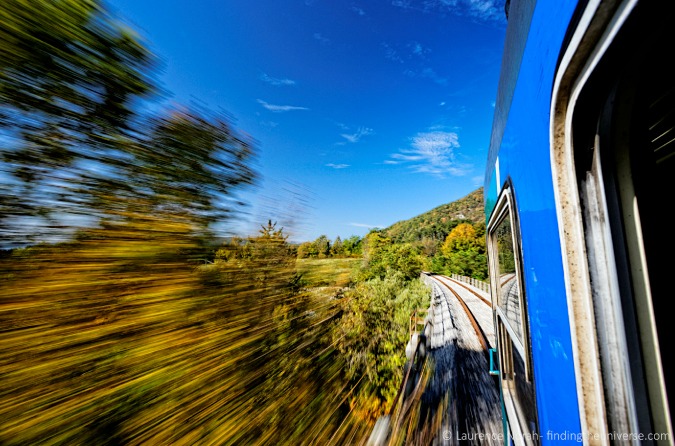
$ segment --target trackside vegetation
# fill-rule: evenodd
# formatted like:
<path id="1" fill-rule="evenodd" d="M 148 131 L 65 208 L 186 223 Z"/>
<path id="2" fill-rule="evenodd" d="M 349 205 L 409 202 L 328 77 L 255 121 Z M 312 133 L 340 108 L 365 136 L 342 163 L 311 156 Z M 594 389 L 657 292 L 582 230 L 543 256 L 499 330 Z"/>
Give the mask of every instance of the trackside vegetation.
<path id="1" fill-rule="evenodd" d="M 254 139 L 237 130 L 226 114 L 200 106 L 170 102 L 165 88 L 156 81 L 161 63 L 134 31 L 120 24 L 99 0 L 0 1 L 0 371 L 0 445 L 262 445 L 359 444 L 367 437 L 376 418 L 390 410 L 401 382 L 411 312 L 429 305 L 429 291 L 419 278 L 422 271 L 463 274 L 481 279 L 486 278 L 484 227 L 455 211 L 422 235 L 410 230 L 376 229 L 366 235 L 292 243 L 273 219 L 261 223 L 256 234 L 242 235 L 233 230 L 247 204 L 239 197 L 261 179 L 254 166 L 259 152 Z"/>

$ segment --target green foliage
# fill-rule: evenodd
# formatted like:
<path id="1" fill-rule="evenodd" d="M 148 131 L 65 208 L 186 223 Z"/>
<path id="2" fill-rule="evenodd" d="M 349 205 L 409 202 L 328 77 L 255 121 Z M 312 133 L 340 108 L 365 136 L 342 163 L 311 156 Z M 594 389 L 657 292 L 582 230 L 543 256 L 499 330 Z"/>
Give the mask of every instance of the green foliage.
<path id="1" fill-rule="evenodd" d="M 361 255 L 361 237 L 354 235 L 343 241 L 338 235 L 332 243 L 326 235 L 322 235 L 312 242 L 304 242 L 299 245 L 297 249 L 297 255 L 299 259 L 312 258 L 345 257 L 356 257 Z"/>
<path id="2" fill-rule="evenodd" d="M 418 248 L 409 243 L 393 243 L 381 230 L 373 230 L 363 238 L 363 258 L 361 266 L 355 273 L 355 285 L 344 293 L 344 298 L 347 302 L 342 318 L 336 328 L 336 337 L 340 351 L 349 365 L 348 376 L 355 386 L 355 391 L 350 400 L 350 408 L 360 418 L 372 424 L 375 419 L 388 411 L 401 383 L 405 356 L 405 347 L 409 339 L 409 326 L 411 314 L 417 309 L 429 307 L 430 289 L 418 279 L 426 261 Z"/>
<path id="3" fill-rule="evenodd" d="M 447 237 L 441 249 L 431 261 L 431 270 L 438 273 L 447 274 L 456 274 L 474 278 L 480 280 L 484 280 L 488 277 L 487 260 L 485 245 L 485 227 L 484 223 L 480 223 L 473 225 L 463 223 L 458 225 Z"/>
<path id="4" fill-rule="evenodd" d="M 0 7 L 3 26 L 0 31 L 0 136 L 4 137 L 0 152 L 5 180 L 0 195 L 0 242 L 52 239 L 71 235 L 74 227 L 130 221 L 148 214 L 163 214 L 172 220 L 193 225 L 196 231 L 202 231 L 215 221 L 222 222 L 240 205 L 233 195 L 237 188 L 254 182 L 257 174 L 249 167 L 255 152 L 251 141 L 239 135 L 229 124 L 226 116 L 201 109 L 181 107 L 151 114 L 143 110 L 158 108 L 160 97 L 150 97 L 150 93 L 160 90 L 153 82 L 154 57 L 132 32 L 115 21 L 98 1 L 64 0 L 56 2 L 7 0 Z"/>
<path id="5" fill-rule="evenodd" d="M 328 258 L 324 259 L 298 259 L 296 262 L 297 273 L 301 278 L 301 282 L 303 286 L 309 289 L 324 288 L 328 288 L 331 293 L 328 297 L 332 297 L 343 288 L 350 286 L 352 283 L 353 271 L 361 264 L 361 259 L 355 258 Z"/>
<path id="6" fill-rule="evenodd" d="M 485 254 L 474 250 L 462 251 L 453 253 L 447 256 L 441 254 L 434 257 L 431 261 L 431 270 L 438 273 L 448 275 L 456 274 L 485 281 L 488 277 L 487 270 L 487 258 Z"/>
<path id="7" fill-rule="evenodd" d="M 408 281 L 401 272 L 391 271 L 382 278 L 375 278 L 359 283 L 345 294 L 346 303 L 340 323 L 336 328 L 335 337 L 339 349 L 346 358 L 349 376 L 353 383 L 361 383 L 357 391 L 350 401 L 350 405 L 359 417 L 371 423 L 390 408 L 401 383 L 405 361 L 405 347 L 409 338 L 409 327 L 410 317 L 415 309 L 429 307 L 430 292 L 427 286 L 418 280 Z"/>
<path id="8" fill-rule="evenodd" d="M 378 417 L 388 412 L 400 387 L 405 361 L 405 347 L 409 339 L 410 317 L 415 310 L 429 308 L 430 291 L 419 278 L 423 269 L 446 274 L 458 274 L 485 280 L 487 276 L 487 261 L 485 253 L 485 230 L 481 188 L 458 202 L 439 207 L 430 212 L 405 222 L 400 222 L 384 230 L 372 230 L 362 240 L 363 261 L 354 277 L 355 285 L 343 294 L 346 301 L 343 314 L 336 327 L 334 336 L 339 350 L 348 366 L 348 377 L 355 388 L 350 400 L 350 410 L 371 425 Z M 466 216 L 475 219 L 473 223 Z"/>
<path id="9" fill-rule="evenodd" d="M 314 241 L 314 245 L 316 249 L 317 254 L 319 258 L 324 258 L 330 256 L 331 252 L 331 245 L 330 241 L 326 235 L 321 235 Z"/>
<path id="10" fill-rule="evenodd" d="M 360 256 L 362 253 L 362 239 L 355 235 L 353 235 L 343 241 L 343 251 L 346 256 Z"/>
<path id="11" fill-rule="evenodd" d="M 303 242 L 298 246 L 297 253 L 297 257 L 300 259 L 310 258 L 314 258 L 318 257 L 318 252 L 314 244 L 310 242 Z"/>
<path id="12" fill-rule="evenodd" d="M 399 272 L 405 280 L 411 280 L 419 278 L 421 272 L 424 268 L 427 261 L 418 248 L 409 243 L 401 244 L 393 244 L 390 239 L 383 236 L 382 232 L 375 230 L 366 235 L 364 243 L 364 255 L 363 265 L 357 276 L 357 280 L 363 281 L 375 278 L 383 278 L 389 274 L 395 272 Z"/>
<path id="13" fill-rule="evenodd" d="M 341 239 L 338 235 L 335 240 L 331 245 L 330 252 L 330 256 L 338 257 L 344 254 L 344 249 L 343 244 Z"/>
<path id="14" fill-rule="evenodd" d="M 112 19 L 99 2 L 82 0 L 38 1 L 6 0 L 0 6 L 0 135 L 4 136 L 0 154 L 13 178 L 4 179 L 0 194 L 0 242 L 41 231 L 58 232 L 54 220 L 64 214 L 92 216 L 92 201 L 104 182 L 116 183 L 110 192 L 122 189 L 123 173 L 116 174 L 115 169 L 128 163 L 124 154 L 129 147 L 127 138 L 133 135 L 131 128 L 134 117 L 132 102 L 156 90 L 147 72 L 154 64 L 154 58 L 131 31 L 121 26 Z M 19 227 L 16 223 L 19 218 L 32 224 Z M 100 162 L 103 158 L 109 170 L 101 169 Z"/>
<path id="15" fill-rule="evenodd" d="M 339 301 L 318 301 L 300 288 L 295 265 L 296 251 L 271 220 L 254 238 L 234 239 L 212 254 L 214 222 L 228 229 L 228 220 L 243 206 L 236 194 L 258 178 L 251 166 L 256 152 L 252 142 L 232 128 L 226 115 L 178 105 L 166 111 L 153 93 L 161 89 L 153 82 L 155 58 L 133 33 L 110 16 L 100 2 L 92 0 L 25 1 L 0 1 L 0 153 L 2 157 L 0 195 L 0 243 L 11 246 L 33 240 L 50 242 L 24 249 L 3 250 L 0 260 L 0 376 L 0 443 L 4 445 L 47 444 L 324 444 L 360 431 L 342 400 L 347 385 L 342 375 L 343 359 L 333 344 L 332 331 L 340 313 Z M 213 264 L 196 263 L 213 258 Z"/>
<path id="16" fill-rule="evenodd" d="M 383 230 L 394 242 L 399 243 L 406 242 L 416 244 L 422 243 L 426 245 L 425 253 L 432 256 L 435 252 L 431 241 L 435 242 L 436 247 L 440 246 L 455 226 L 460 223 L 477 223 L 484 222 L 485 218 L 483 204 L 483 190 L 480 188 L 460 199 L 450 203 L 439 206 L 427 212 L 407 220 L 398 222 Z"/>
<path id="17" fill-rule="evenodd" d="M 423 268 L 442 274 L 460 274 L 483 280 L 487 277 L 487 267 L 484 242 L 485 232 L 485 217 L 483 207 L 483 190 L 480 188 L 461 199 L 454 202 L 439 206 L 425 213 L 404 221 L 398 222 L 383 230 L 378 237 L 389 239 L 392 244 L 411 244 L 424 259 Z"/>
<path id="18" fill-rule="evenodd" d="M 250 276 L 258 291 L 273 290 L 277 292 L 289 292 L 288 287 L 295 282 L 295 254 L 287 241 L 287 237 L 283 233 L 283 228 L 277 228 L 275 223 L 269 220 L 266 226 L 261 226 L 258 237 L 250 237 L 245 240 L 235 238 L 216 252 L 215 261 L 215 266 L 222 266 L 236 276 L 232 280 L 237 280 L 243 276 Z"/>
<path id="19" fill-rule="evenodd" d="M 411 311 L 428 306 L 429 292 L 418 278 L 425 262 L 457 224 L 463 211 L 447 211 L 439 223 L 419 224 L 419 232 L 373 231 L 363 239 L 356 236 L 331 242 L 325 235 L 296 248 L 289 244 L 282 229 L 270 220 L 254 237 L 232 239 L 213 252 L 215 224 L 228 229 L 228 222 L 243 205 L 236 194 L 258 178 L 252 166 L 256 151 L 252 140 L 235 131 L 226 115 L 179 105 L 164 109 L 155 79 L 155 58 L 135 34 L 111 17 L 100 1 L 91 0 L 0 1 L 0 133 L 3 181 L 0 187 L 0 244 L 19 245 L 31 241 L 68 240 L 4 252 L 0 258 L 1 393 L 9 403 L 0 406 L 0 444 L 325 444 L 356 436 L 365 428 L 353 416 L 371 421 L 389 407 L 400 383 Z M 296 257 L 326 260 L 363 254 L 363 263 L 352 290 L 329 297 L 312 294 L 296 269 Z M 460 265 L 478 275 L 479 245 L 457 251 L 454 245 L 446 250 L 443 265 Z M 327 286 L 351 284 L 344 271 Z"/>

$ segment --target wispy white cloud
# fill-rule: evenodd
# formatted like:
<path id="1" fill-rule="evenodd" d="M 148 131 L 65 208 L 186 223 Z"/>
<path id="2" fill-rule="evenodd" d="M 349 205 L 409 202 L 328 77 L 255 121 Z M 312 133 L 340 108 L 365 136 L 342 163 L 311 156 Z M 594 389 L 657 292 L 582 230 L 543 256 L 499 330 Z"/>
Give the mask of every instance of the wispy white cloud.
<path id="1" fill-rule="evenodd" d="M 330 167 L 336 169 L 343 169 L 351 166 L 348 164 L 339 164 L 329 163 L 324 166 Z"/>
<path id="2" fill-rule="evenodd" d="M 439 75 L 436 71 L 429 67 L 426 67 L 419 71 L 420 72 L 409 69 L 405 70 L 404 73 L 406 75 L 413 78 L 422 78 L 429 79 L 438 84 L 442 86 L 448 86 L 448 79 L 444 77 Z"/>
<path id="3" fill-rule="evenodd" d="M 413 7 L 411 5 L 411 1 L 409 0 L 392 0 L 392 5 L 399 7 L 405 8 L 405 9 Z"/>
<path id="4" fill-rule="evenodd" d="M 396 49 L 386 42 L 384 42 L 381 44 L 384 49 L 385 53 L 385 58 L 386 58 L 395 62 L 403 63 L 404 62 L 402 57 L 401 57 Z"/>
<path id="5" fill-rule="evenodd" d="M 328 44 L 332 41 L 330 39 L 317 32 L 313 34 L 313 38 L 323 44 Z"/>
<path id="6" fill-rule="evenodd" d="M 359 141 L 362 137 L 370 135 L 374 133 L 372 129 L 364 127 L 360 127 L 355 133 L 344 133 L 339 136 L 341 136 L 351 143 L 355 143 Z"/>
<path id="7" fill-rule="evenodd" d="M 278 122 L 270 121 L 262 121 L 261 124 L 262 126 L 267 127 L 272 129 L 276 128 L 279 124 Z"/>
<path id="8" fill-rule="evenodd" d="M 423 2 L 413 2 L 409 0 L 392 0 L 391 5 L 405 9 L 421 10 L 427 12 L 434 12 L 449 13 L 460 16 L 468 16 L 478 20 L 489 22 L 500 21 L 506 23 L 504 9 L 505 0 L 426 0 Z"/>
<path id="9" fill-rule="evenodd" d="M 441 76 L 436 73 L 433 69 L 429 68 L 426 68 L 422 70 L 421 76 L 425 78 L 429 78 L 430 79 L 437 84 L 445 86 L 448 82 L 447 78 Z"/>
<path id="10" fill-rule="evenodd" d="M 410 42 L 403 44 L 388 42 L 382 42 L 381 45 L 384 50 L 384 54 L 385 58 L 398 63 L 411 62 L 419 63 L 420 60 L 425 61 L 429 53 L 431 53 L 431 49 L 416 41 L 410 41 Z"/>
<path id="11" fill-rule="evenodd" d="M 414 41 L 412 42 L 411 42 L 406 45 L 410 50 L 413 55 L 423 58 L 429 53 L 431 52 L 431 50 L 420 43 L 415 41 Z"/>
<path id="12" fill-rule="evenodd" d="M 261 80 L 275 86 L 283 86 L 294 85 L 297 83 L 293 80 L 284 78 L 275 78 L 263 73 L 260 77 Z"/>
<path id="13" fill-rule="evenodd" d="M 370 229 L 373 228 L 382 228 L 385 226 L 379 225 L 374 225 L 362 223 L 357 223 L 351 222 L 353 223 L 348 223 L 350 226 L 366 228 Z"/>
<path id="14" fill-rule="evenodd" d="M 296 110 L 309 110 L 308 108 L 304 107 L 288 105 L 276 105 L 270 104 L 260 99 L 256 100 L 265 108 L 273 112 L 284 112 Z"/>
<path id="15" fill-rule="evenodd" d="M 362 16 L 366 15 L 365 11 L 361 8 L 356 6 L 352 6 L 351 9 L 352 11 L 361 16 Z"/>
<path id="16" fill-rule="evenodd" d="M 392 154 L 388 164 L 405 163 L 409 163 L 411 169 L 417 173 L 424 173 L 436 176 L 442 178 L 446 175 L 462 176 L 466 174 L 471 170 L 471 166 L 461 165 L 455 161 L 455 150 L 460 147 L 458 134 L 454 132 L 434 131 L 419 133 L 411 139 L 410 148 L 401 150 L 397 153 Z"/>
<path id="17" fill-rule="evenodd" d="M 473 184 L 477 186 L 482 186 L 484 181 L 484 177 L 482 176 L 474 176 L 472 179 Z"/>

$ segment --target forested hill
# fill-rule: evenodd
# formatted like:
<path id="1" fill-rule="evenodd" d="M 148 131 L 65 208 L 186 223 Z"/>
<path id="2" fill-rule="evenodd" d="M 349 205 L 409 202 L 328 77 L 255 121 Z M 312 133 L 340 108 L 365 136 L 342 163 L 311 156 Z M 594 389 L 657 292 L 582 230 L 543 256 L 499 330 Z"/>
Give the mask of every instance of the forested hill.
<path id="1" fill-rule="evenodd" d="M 484 223 L 485 219 L 483 197 L 483 188 L 481 187 L 464 197 L 453 202 L 441 205 L 427 212 L 407 220 L 400 221 L 383 230 L 394 242 L 412 242 L 425 240 L 443 241 L 454 227 L 461 222 L 469 222 L 473 224 Z"/>

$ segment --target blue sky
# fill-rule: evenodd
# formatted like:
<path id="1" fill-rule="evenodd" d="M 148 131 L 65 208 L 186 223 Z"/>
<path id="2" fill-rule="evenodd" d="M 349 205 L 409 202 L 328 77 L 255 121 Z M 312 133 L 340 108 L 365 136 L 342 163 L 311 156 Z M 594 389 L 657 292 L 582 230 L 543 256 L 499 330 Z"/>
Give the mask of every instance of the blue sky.
<path id="1" fill-rule="evenodd" d="M 230 114 L 235 128 L 253 137 L 260 152 L 255 164 L 262 177 L 258 186 L 243 195 L 250 205 L 239 230 L 252 235 L 268 218 L 278 222 L 293 241 L 313 240 L 322 234 L 332 238 L 366 234 L 372 227 L 385 227 L 460 198 L 482 185 L 493 115 L 506 24 L 503 0 L 236 0 L 110 0 L 111 9 L 130 23 L 162 61 L 161 81 L 177 102 L 195 101 Z"/>

